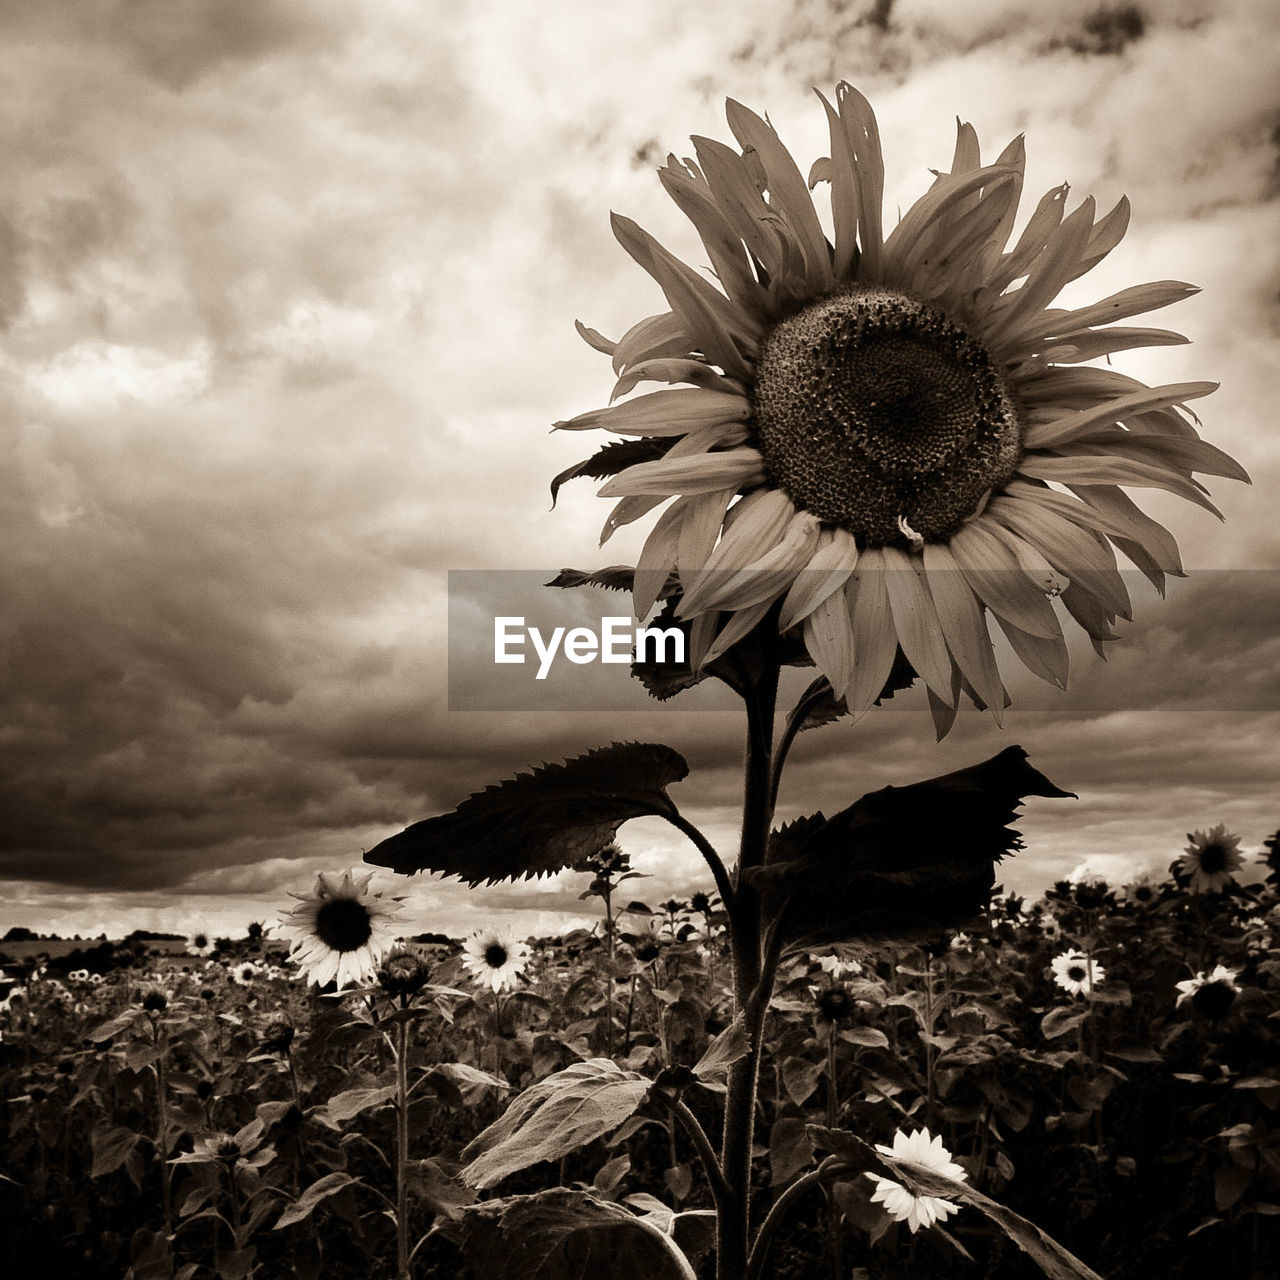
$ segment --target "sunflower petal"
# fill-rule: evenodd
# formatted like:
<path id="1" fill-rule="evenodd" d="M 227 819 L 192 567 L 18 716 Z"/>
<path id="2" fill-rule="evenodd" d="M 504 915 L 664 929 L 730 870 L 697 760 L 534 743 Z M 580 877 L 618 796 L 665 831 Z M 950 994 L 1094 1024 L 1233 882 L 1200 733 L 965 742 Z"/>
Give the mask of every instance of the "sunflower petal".
<path id="1" fill-rule="evenodd" d="M 1184 572 L 1176 539 L 1170 531 L 1139 508 L 1130 497 L 1121 490 L 1110 486 L 1073 486 L 1072 491 L 1085 502 L 1108 517 L 1113 524 L 1123 531 L 1122 536 L 1142 549 L 1161 572 L 1183 577 Z M 1132 554 L 1117 537 L 1117 544 L 1132 559 Z"/>
<path id="2" fill-rule="evenodd" d="M 1200 292 L 1198 286 L 1176 281 L 1159 281 L 1126 288 L 1090 306 L 1068 311 L 1047 312 L 1040 319 L 1028 322 L 1029 337 L 1056 337 L 1068 332 L 1102 325 L 1167 306 Z"/>
<path id="3" fill-rule="evenodd" d="M 683 576 L 703 568 L 720 533 L 728 506 L 737 492 L 734 487 L 688 497 L 685 519 L 682 523 L 676 557 L 676 567 Z"/>
<path id="4" fill-rule="evenodd" d="M 1070 656 L 1068 647 L 1063 637 L 1048 638 L 1031 635 L 997 615 L 996 620 L 1018 660 L 1036 676 L 1061 689 L 1066 689 L 1069 674 Z"/>
<path id="5" fill-rule="evenodd" d="M 677 499 L 656 521 L 646 540 L 636 563 L 633 581 L 634 614 L 637 619 L 644 620 L 655 604 L 676 562 L 680 534 L 687 508 L 688 499 Z"/>
<path id="6" fill-rule="evenodd" d="M 1130 221 L 1131 208 L 1127 197 L 1122 196 L 1110 212 L 1093 227 L 1089 240 L 1071 279 L 1076 279 L 1093 269 L 1122 241 Z"/>
<path id="7" fill-rule="evenodd" d="M 984 342 L 998 350 L 1002 345 L 1001 340 L 1012 332 L 1017 332 L 1029 317 L 1038 313 L 1048 306 L 1070 279 L 1092 230 L 1095 207 L 1094 197 L 1089 197 L 1057 227 L 1029 269 L 1022 287 L 1000 299 L 984 333 Z"/>
<path id="8" fill-rule="evenodd" d="M 613 507 L 602 529 L 599 541 L 600 546 L 604 545 L 618 529 L 642 517 L 668 499 L 671 494 L 660 494 L 623 498 Z"/>
<path id="9" fill-rule="evenodd" d="M 880 551 L 887 571 L 884 577 L 897 639 L 908 661 L 925 682 L 940 696 L 946 697 L 951 685 L 951 665 L 936 607 L 918 561 L 895 548 L 885 547 Z"/>
<path id="10" fill-rule="evenodd" d="M 844 590 L 855 642 L 854 670 L 845 695 L 851 716 L 855 721 L 866 713 L 883 692 L 897 653 L 898 643 L 890 607 L 882 549 L 872 548 L 864 551 Z"/>
<path id="11" fill-rule="evenodd" d="M 1046 193 L 1041 199 L 1012 250 L 1001 258 L 984 283 L 993 294 L 999 294 L 1011 284 L 1029 271 L 1032 265 L 1062 221 L 1068 187 L 1063 185 Z"/>
<path id="12" fill-rule="evenodd" d="M 940 742 L 951 731 L 958 713 L 961 678 L 958 670 L 953 669 L 953 680 L 951 694 L 949 699 L 940 698 L 932 689 L 926 685 L 928 703 L 936 734 L 936 741 Z"/>
<path id="13" fill-rule="evenodd" d="M 1041 449 L 1052 448 L 1078 439 L 1099 428 L 1104 428 L 1128 416 L 1181 403 L 1211 394 L 1220 385 L 1215 382 L 1199 381 L 1165 385 L 1134 391 L 1091 408 L 1074 412 L 1049 423 L 1031 425 L 1024 431 L 1023 444 L 1025 449 Z"/>
<path id="14" fill-rule="evenodd" d="M 983 526 L 975 523 L 962 527 L 950 540 L 950 550 L 967 583 L 995 615 L 1038 637 L 1048 638 L 1061 637 L 1061 627 L 1045 592 L 1038 584 L 1033 584 L 1012 550 L 1004 542 Z"/>
<path id="15" fill-rule="evenodd" d="M 858 562 L 857 540 L 847 531 L 838 527 L 821 532 L 818 546 L 785 598 L 779 617 L 779 631 L 786 631 L 809 615 L 819 604 L 828 599 L 845 584 Z"/>
<path id="16" fill-rule="evenodd" d="M 1020 462 L 1017 470 L 1024 475 L 1069 486 L 1106 484 L 1164 489 L 1184 497 L 1223 519 L 1221 513 L 1205 495 L 1202 487 L 1184 476 L 1153 465 L 1124 458 L 1101 456 L 1059 456 L 1027 453 Z"/>
<path id="17" fill-rule="evenodd" d="M 605 355 L 612 356 L 617 348 L 617 343 L 606 338 L 596 330 L 585 325 L 580 321 L 574 320 L 575 328 L 579 335 L 595 350 Z"/>
<path id="18" fill-rule="evenodd" d="M 988 706 L 997 707 L 1000 703 L 1002 685 L 982 609 L 949 548 L 941 543 L 926 543 L 922 554 L 928 588 L 935 605 L 947 647 L 960 670 Z"/>
<path id="19" fill-rule="evenodd" d="M 742 379 L 750 378 L 750 366 L 745 357 L 754 356 L 756 339 L 761 335 L 759 325 L 689 267 L 671 254 L 630 219 L 614 213 L 612 217 L 615 236 L 636 262 L 652 276 L 662 289 L 673 312 L 679 316 L 682 328 L 691 333 L 705 354 L 729 376 Z"/>
<path id="20" fill-rule="evenodd" d="M 729 487 L 741 488 L 761 484 L 765 478 L 762 455 L 757 449 L 745 447 L 694 456 L 672 456 L 674 450 L 662 459 L 633 466 L 607 482 L 598 492 L 601 497 L 656 496 L 668 497 L 678 493 L 702 493 Z"/>
<path id="21" fill-rule="evenodd" d="M 612 362 L 615 375 L 620 375 L 631 365 L 655 358 L 688 357 L 695 344 L 674 312 L 669 311 L 648 317 L 638 322 L 625 332 L 614 348 Z"/>
<path id="22" fill-rule="evenodd" d="M 756 559 L 741 567 L 707 571 L 687 594 L 678 611 L 678 616 L 686 616 L 709 609 L 738 610 L 766 601 L 772 602 L 787 591 L 808 562 L 816 544 L 819 530 L 816 519 L 806 511 L 797 511 L 790 520 L 781 539 Z"/>
<path id="23" fill-rule="evenodd" d="M 740 385 L 725 377 L 701 360 L 669 357 L 641 361 L 630 366 L 618 379 L 610 396 L 610 403 L 631 392 L 641 382 L 689 383 L 701 388 L 713 391 L 741 395 L 743 390 Z"/>
<path id="24" fill-rule="evenodd" d="M 765 170 L 770 198 L 770 206 L 782 216 L 795 234 L 803 255 L 808 283 L 814 291 L 826 290 L 833 282 L 830 252 L 804 178 L 792 157 L 770 124 L 741 104 L 729 99 L 726 106 L 728 123 L 744 152 L 754 150 Z"/>
<path id="25" fill-rule="evenodd" d="M 852 678 L 855 660 L 853 632 L 845 593 L 838 588 L 820 601 L 804 618 L 803 629 L 805 645 L 820 671 L 825 675 L 830 683 L 835 699 L 842 698 Z"/>
<path id="26" fill-rule="evenodd" d="M 751 416 L 750 402 L 740 394 L 689 387 L 652 392 L 607 408 L 589 411 L 553 425 L 556 430 L 585 430 L 599 428 L 622 434 L 649 436 L 684 435 L 702 428 L 730 421 L 744 421 Z"/>
<path id="27" fill-rule="evenodd" d="M 1107 329 L 1084 329 L 1052 338 L 1051 343 L 1062 345 L 1045 346 L 1046 339 L 1038 337 L 1025 341 L 1011 342 L 1005 349 L 1005 358 L 1012 362 L 1033 354 L 1040 354 L 1043 359 L 1062 364 L 1076 364 L 1120 351 L 1160 346 L 1185 345 L 1190 340 L 1177 332 L 1155 328 L 1115 326 Z"/>
<path id="28" fill-rule="evenodd" d="M 702 659 L 700 666 L 714 661 L 746 636 L 768 613 L 772 605 L 772 601 L 768 600 L 734 611 L 729 621 L 717 635 Z M 713 612 L 702 616 L 717 617 Z"/>

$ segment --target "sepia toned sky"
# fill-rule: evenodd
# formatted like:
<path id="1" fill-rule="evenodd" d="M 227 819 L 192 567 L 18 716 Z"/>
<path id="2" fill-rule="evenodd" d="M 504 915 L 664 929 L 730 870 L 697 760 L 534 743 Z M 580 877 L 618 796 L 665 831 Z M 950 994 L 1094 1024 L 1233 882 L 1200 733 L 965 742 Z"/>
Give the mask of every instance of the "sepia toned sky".
<path id="1" fill-rule="evenodd" d="M 1192 344 L 1116 356 L 1116 367 L 1150 382 L 1217 379 L 1221 390 L 1196 405 L 1207 437 L 1242 460 L 1254 485 L 1213 482 L 1226 522 L 1163 494 L 1142 503 L 1177 533 L 1191 575 L 1168 592 L 1136 591 L 1136 619 L 1104 665 L 1082 646 L 1064 696 L 1011 674 L 1015 702 L 1003 729 L 967 707 L 952 735 L 936 746 L 922 695 L 800 739 L 781 801 L 786 818 L 977 761 L 1013 741 L 1078 801 L 1031 801 L 1005 884 L 1030 891 L 1083 867 L 1118 879 L 1169 865 L 1190 830 L 1225 822 L 1252 852 L 1280 825 L 1280 441 L 1273 401 L 1280 378 L 1280 9 L 1269 0 L 1163 0 L 1134 5 L 996 0 L 646 2 L 642 15 L 580 0 L 531 5 L 331 0 L 14 0 L 0 8 L 0 883 L 0 926 L 114 935 L 137 927 L 239 931 L 396 830 L 519 768 L 622 738 L 670 742 L 694 767 L 672 795 L 725 848 L 735 829 L 741 727 L 732 715 L 671 705 L 629 713 L 449 712 L 446 701 L 447 570 L 589 568 L 633 558 L 648 522 L 596 549 L 607 505 L 578 481 L 551 512 L 547 481 L 585 453 L 583 437 L 547 434 L 550 423 L 603 403 L 612 384 L 608 363 L 575 335 L 575 318 L 615 338 L 661 297 L 610 236 L 609 211 L 622 211 L 697 265 L 704 255 L 653 173 L 693 133 L 727 139 L 725 96 L 767 112 L 803 168 L 826 151 L 825 118 L 812 90 L 850 79 L 876 107 L 886 154 L 886 219 L 908 206 L 950 160 L 957 117 L 974 123 L 988 155 L 1026 132 L 1029 200 L 1064 180 L 1106 209 L 1127 193 L 1134 215 L 1126 241 L 1063 297 L 1072 306 L 1149 279 L 1187 279 L 1204 291 L 1153 320 L 1189 335 Z M 580 876 L 472 893 L 455 884 L 378 876 L 409 897 L 413 926 L 457 934 L 495 917 L 539 933 L 591 915 Z M 650 900 L 699 887 L 701 863 L 659 822 L 622 830 Z"/>

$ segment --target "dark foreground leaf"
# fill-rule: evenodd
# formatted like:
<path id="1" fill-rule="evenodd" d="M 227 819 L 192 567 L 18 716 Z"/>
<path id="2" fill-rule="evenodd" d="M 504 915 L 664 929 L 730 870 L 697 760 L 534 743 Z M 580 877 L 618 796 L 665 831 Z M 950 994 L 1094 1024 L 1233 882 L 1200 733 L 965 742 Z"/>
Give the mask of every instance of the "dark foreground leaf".
<path id="1" fill-rule="evenodd" d="M 586 1192 L 558 1188 L 537 1194 L 491 1201 L 464 1212 L 461 1223 L 450 1224 L 444 1229 L 460 1246 L 470 1272 L 490 1280 L 661 1280 L 695 1280 L 695 1271 L 674 1240 L 659 1227 L 617 1205 L 598 1199 Z"/>
<path id="2" fill-rule="evenodd" d="M 788 825 L 773 836 L 769 865 L 747 871 L 774 916 L 784 912 L 783 933 L 789 942 L 809 944 L 870 937 L 911 939 L 967 923 L 988 904 L 995 881 L 995 864 L 1022 845 L 1021 836 L 1009 825 L 1025 796 L 1071 797 L 1031 766 L 1022 747 L 1011 746 L 983 763 L 905 787 L 888 787 L 867 795 L 828 821 L 820 813 Z"/>
<path id="3" fill-rule="evenodd" d="M 649 815 L 671 817 L 677 813 L 665 788 L 687 776 L 688 765 L 679 753 L 661 744 L 616 743 L 559 764 L 546 764 L 470 796 L 451 813 L 417 822 L 366 852 L 364 861 L 408 875 L 423 870 L 456 876 L 471 885 L 538 876 L 579 865 L 613 840 L 619 826 L 630 819 Z"/>

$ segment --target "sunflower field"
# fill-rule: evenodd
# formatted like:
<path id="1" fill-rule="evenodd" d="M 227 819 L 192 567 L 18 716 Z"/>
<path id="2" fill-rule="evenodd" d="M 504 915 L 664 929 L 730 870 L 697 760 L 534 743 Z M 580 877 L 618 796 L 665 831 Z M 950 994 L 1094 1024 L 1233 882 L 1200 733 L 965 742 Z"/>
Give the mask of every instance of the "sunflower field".
<path id="1" fill-rule="evenodd" d="M 721 910 L 704 895 L 654 906 L 613 898 L 629 868 L 615 853 L 597 868 L 586 891 L 609 904 L 599 929 L 521 943 L 495 931 L 458 943 L 412 941 L 391 949 L 372 980 L 340 992 L 307 986 L 272 936 L 221 942 L 207 957 L 110 946 L 8 966 L 0 1051 L 6 1158 L 1 1189 L 8 1260 L 52 1275 L 170 1278 L 394 1275 L 400 1214 L 413 1276 L 572 1275 L 566 1262 L 503 1272 L 503 1232 L 482 1211 L 495 1194 L 586 1200 L 651 1229 L 633 1242 L 636 1268 L 663 1233 L 676 1240 L 697 1274 L 707 1274 L 715 1219 L 696 1150 L 675 1109 L 689 1110 L 714 1139 L 735 1026 Z M 844 1129 L 887 1143 L 927 1133 L 957 1179 L 994 1197 L 1110 1278 L 1275 1275 L 1280 1187 L 1280 915 L 1275 881 L 1196 893 L 1188 871 L 1114 891 L 1098 881 L 1058 885 L 1037 903 L 996 897 L 984 934 L 953 934 L 927 946 L 822 949 L 783 960 L 765 1023 L 752 1199 L 769 1232 L 769 1253 L 756 1274 L 774 1276 L 1025 1276 L 1028 1258 L 974 1207 L 914 1195 L 868 1172 L 823 1180 Z M 512 1104 L 577 1071 L 581 1146 L 546 1126 L 524 1127 L 520 1145 L 475 1141 Z M 401 1126 L 407 1158 L 395 1159 Z"/>

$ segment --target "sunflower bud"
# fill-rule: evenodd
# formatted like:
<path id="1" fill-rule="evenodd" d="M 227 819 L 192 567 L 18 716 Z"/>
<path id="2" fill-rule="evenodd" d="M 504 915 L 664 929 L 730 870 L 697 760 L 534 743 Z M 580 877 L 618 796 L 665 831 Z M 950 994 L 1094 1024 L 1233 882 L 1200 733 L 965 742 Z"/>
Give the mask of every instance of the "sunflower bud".
<path id="1" fill-rule="evenodd" d="M 377 975 L 379 983 L 387 994 L 394 997 L 408 998 L 416 994 L 426 984 L 429 975 L 427 967 L 417 955 L 409 951 L 399 951 L 388 957 L 379 968 Z"/>

